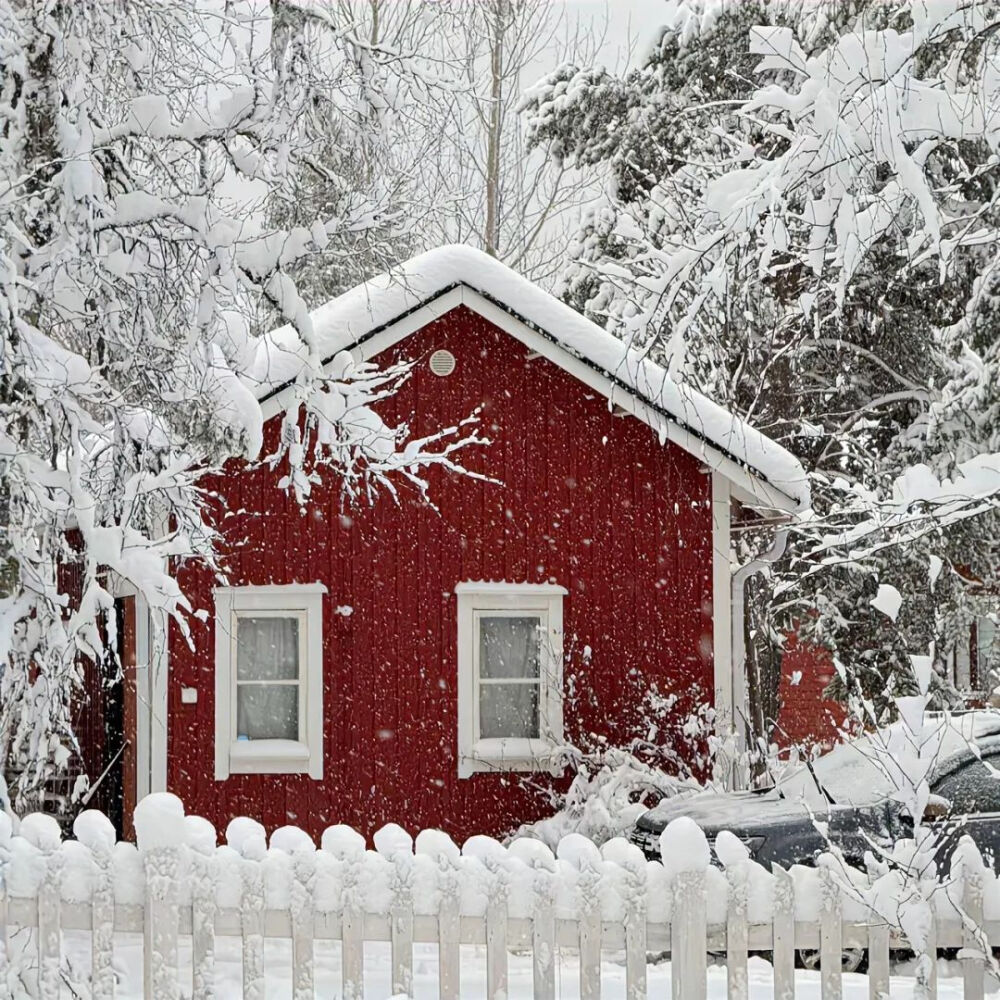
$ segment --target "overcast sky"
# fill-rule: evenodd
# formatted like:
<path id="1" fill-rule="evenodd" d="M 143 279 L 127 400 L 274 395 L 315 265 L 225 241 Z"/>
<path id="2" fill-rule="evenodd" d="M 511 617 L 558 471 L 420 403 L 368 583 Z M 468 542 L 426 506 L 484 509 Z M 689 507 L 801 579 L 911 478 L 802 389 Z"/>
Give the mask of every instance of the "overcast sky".
<path id="1" fill-rule="evenodd" d="M 594 25 L 596 30 L 601 30 L 607 25 L 604 45 L 599 55 L 599 61 L 609 69 L 624 67 L 631 51 L 633 65 L 639 60 L 662 26 L 666 10 L 665 0 L 552 0 L 564 4 L 569 15 L 574 18 L 578 16 L 584 25 L 589 21 Z"/>

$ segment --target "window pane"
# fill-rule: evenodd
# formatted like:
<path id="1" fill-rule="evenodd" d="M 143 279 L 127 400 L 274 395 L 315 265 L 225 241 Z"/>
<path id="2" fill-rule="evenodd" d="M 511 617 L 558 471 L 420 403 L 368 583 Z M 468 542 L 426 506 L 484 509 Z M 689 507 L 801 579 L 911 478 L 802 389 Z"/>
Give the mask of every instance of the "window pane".
<path id="1" fill-rule="evenodd" d="M 989 672 L 997 665 L 994 661 L 996 652 L 995 647 L 997 627 L 991 617 L 982 616 L 977 619 L 977 645 L 980 687 L 990 687 Z"/>
<path id="2" fill-rule="evenodd" d="M 539 736 L 538 710 L 539 688 L 534 684 L 501 684 L 482 685 L 479 696 L 480 722 L 479 739 L 499 738 L 535 738 Z"/>
<path id="3" fill-rule="evenodd" d="M 298 740 L 300 736 L 298 720 L 298 685 L 289 685 L 250 684 L 237 686 L 237 737 L 246 737 L 252 740 L 267 739 Z"/>
<path id="4" fill-rule="evenodd" d="M 298 679 L 299 619 L 291 617 L 237 617 L 237 680 L 293 680 Z"/>
<path id="5" fill-rule="evenodd" d="M 539 678 L 540 630 L 541 619 L 537 616 L 511 617 L 491 617 L 481 616 L 479 620 L 480 666 L 480 677 L 485 678 Z"/>

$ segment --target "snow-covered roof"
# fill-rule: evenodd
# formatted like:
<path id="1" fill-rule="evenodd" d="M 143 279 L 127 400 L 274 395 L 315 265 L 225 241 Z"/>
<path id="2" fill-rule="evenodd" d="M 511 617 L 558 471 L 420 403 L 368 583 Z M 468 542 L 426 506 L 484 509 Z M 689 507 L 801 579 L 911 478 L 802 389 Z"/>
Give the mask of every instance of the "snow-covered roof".
<path id="1" fill-rule="evenodd" d="M 809 487 L 803 467 L 791 453 L 690 386 L 676 380 L 664 369 L 499 261 L 471 247 L 456 245 L 433 249 L 341 295 L 310 313 L 313 332 L 324 364 L 343 351 L 371 345 L 366 358 L 388 346 L 382 334 L 395 324 L 401 326 L 396 341 L 457 305 L 459 301 L 494 319 L 497 308 L 561 350 L 551 359 L 578 374 L 581 361 L 613 388 L 606 394 L 617 404 L 628 394 L 684 434 L 670 433 L 670 426 L 659 426 L 662 438 L 670 437 L 733 480 L 733 463 L 753 478 L 747 490 L 764 505 L 801 513 L 809 507 Z M 305 361 L 301 343 L 291 329 L 286 326 L 263 337 L 252 372 L 259 400 L 273 400 L 299 374 Z M 455 289 L 473 293 L 455 299 Z M 636 414 L 656 426 L 648 413 Z"/>

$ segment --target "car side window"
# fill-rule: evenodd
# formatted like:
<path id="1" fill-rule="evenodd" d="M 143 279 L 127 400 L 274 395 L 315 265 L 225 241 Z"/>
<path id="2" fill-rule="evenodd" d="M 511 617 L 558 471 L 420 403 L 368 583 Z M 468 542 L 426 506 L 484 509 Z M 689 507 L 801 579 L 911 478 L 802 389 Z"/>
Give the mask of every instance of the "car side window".
<path id="1" fill-rule="evenodd" d="M 996 775 L 981 761 L 977 760 L 964 765 L 942 779 L 934 789 L 934 793 L 948 800 L 953 814 L 965 814 L 981 812 L 1000 812 L 1000 775 Z M 1000 764 L 1000 758 L 993 756 L 986 759 L 996 769 Z"/>

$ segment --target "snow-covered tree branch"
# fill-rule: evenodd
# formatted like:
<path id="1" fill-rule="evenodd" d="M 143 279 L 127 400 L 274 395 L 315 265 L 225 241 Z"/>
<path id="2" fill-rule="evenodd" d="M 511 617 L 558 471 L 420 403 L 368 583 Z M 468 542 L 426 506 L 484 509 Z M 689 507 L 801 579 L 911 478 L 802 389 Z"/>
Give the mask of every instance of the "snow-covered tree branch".
<path id="1" fill-rule="evenodd" d="M 909 582 L 932 604 L 963 599 L 951 571 L 942 576 L 932 600 L 926 588 L 928 558 L 992 568 L 995 560 L 975 541 L 983 517 L 996 518 L 995 455 L 1000 449 L 997 413 L 995 114 L 998 10 L 992 3 L 935 5 L 906 0 L 890 3 L 709 3 L 691 0 L 668 5 L 663 32 L 644 63 L 621 79 L 600 68 L 566 65 L 531 90 L 526 103 L 532 138 L 558 163 L 604 164 L 613 178 L 606 197 L 585 218 L 560 284 L 564 299 L 763 428 L 801 457 L 813 475 L 814 517 L 795 534 L 771 588 L 755 583 L 762 614 L 753 630 L 758 654 L 776 661 L 785 632 L 799 627 L 853 665 L 870 664 L 869 691 L 882 699 L 887 675 L 910 685 L 906 648 L 925 649 L 934 615 L 904 612 L 891 643 L 868 605 L 883 577 Z M 955 640 L 936 635 L 939 656 Z"/>
<path id="2" fill-rule="evenodd" d="M 238 4 L 192 9 L 187 3 L 32 3 L 0 2 L 0 331 L 0 751 L 28 766 L 24 780 L 32 783 L 73 748 L 68 717 L 83 654 L 102 661 L 114 629 L 111 576 L 131 582 L 154 610 L 183 622 L 189 604 L 171 577 L 171 561 L 194 556 L 217 568 L 200 479 L 232 456 L 261 459 L 263 414 L 255 390 L 271 373 L 275 341 L 259 339 L 246 317 L 263 308 L 288 322 L 281 344 L 283 367 L 292 359 L 295 391 L 272 464 L 286 467 L 284 482 L 301 503 L 323 473 L 341 478 L 351 496 L 362 496 L 401 473 L 422 487 L 419 469 L 428 462 L 455 464 L 454 449 L 474 436 L 458 428 L 406 445 L 406 427 L 387 427 L 371 406 L 407 376 L 403 368 L 383 372 L 342 359 L 326 377 L 308 311 L 289 270 L 344 232 L 360 235 L 385 224 L 376 205 L 345 192 L 336 213 L 283 232 L 261 225 L 273 200 L 289 197 L 299 164 L 311 152 L 307 122 L 315 96 L 298 71 L 309 52 L 295 20 L 272 35 L 272 14 L 264 5 Z M 343 141 L 359 145 L 379 123 L 366 117 Z M 79 591 L 71 601 L 64 567 L 79 569 Z"/>
<path id="3" fill-rule="evenodd" d="M 944 520 L 981 510 L 996 451 L 992 426 L 970 427 L 968 398 L 987 370 L 995 369 L 995 347 L 975 341 L 975 330 L 996 280 L 997 196 L 994 175 L 1000 105 L 996 68 L 998 9 L 991 3 L 940 6 L 913 2 L 870 6 L 844 33 L 807 53 L 790 24 L 753 27 L 748 44 L 766 81 L 738 108 L 737 118 L 761 128 L 761 137 L 706 181 L 692 243 L 668 251 L 660 279 L 659 298 L 667 309 L 677 299 L 692 303 L 686 317 L 721 309 L 734 281 L 780 283 L 781 323 L 800 326 L 814 342 L 852 321 L 852 299 L 867 267 L 876 258 L 950 303 L 954 322 L 930 314 L 925 337 L 941 358 L 941 376 L 933 387 L 910 388 L 923 417 L 915 450 L 931 455 L 927 473 L 941 478 L 962 461 L 958 475 L 930 490 L 928 475 L 906 471 L 896 482 L 886 510 L 891 518 L 906 501 L 936 507 Z M 749 253 L 754 268 L 741 271 L 733 262 Z M 808 18 L 798 32 L 808 44 Z M 673 344 L 682 365 L 684 343 Z"/>

